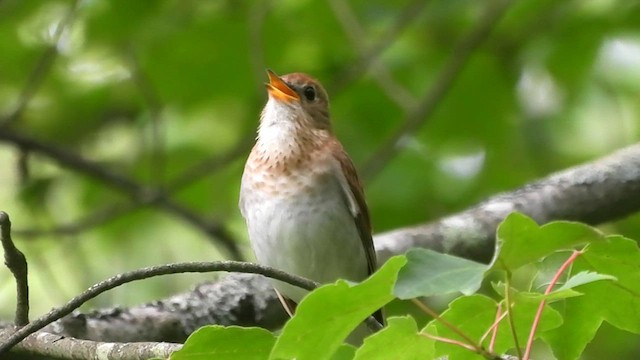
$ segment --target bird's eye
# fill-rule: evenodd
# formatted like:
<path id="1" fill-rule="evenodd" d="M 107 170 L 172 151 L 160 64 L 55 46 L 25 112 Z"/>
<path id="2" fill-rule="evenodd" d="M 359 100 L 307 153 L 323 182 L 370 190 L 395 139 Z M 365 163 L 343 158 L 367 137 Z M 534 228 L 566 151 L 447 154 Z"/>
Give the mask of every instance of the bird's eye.
<path id="1" fill-rule="evenodd" d="M 310 101 L 311 101 L 315 100 L 316 96 L 316 92 L 314 87 L 312 86 L 307 86 L 303 89 L 303 93 L 306 99 Z"/>

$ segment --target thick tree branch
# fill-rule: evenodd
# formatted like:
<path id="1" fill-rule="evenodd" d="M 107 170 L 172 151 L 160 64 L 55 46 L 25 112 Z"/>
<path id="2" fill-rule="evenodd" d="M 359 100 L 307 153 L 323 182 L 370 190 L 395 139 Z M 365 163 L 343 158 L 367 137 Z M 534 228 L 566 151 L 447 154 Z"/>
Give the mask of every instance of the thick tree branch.
<path id="1" fill-rule="evenodd" d="M 499 194 L 469 209 L 433 222 L 382 233 L 375 237 L 375 245 L 381 262 L 395 254 L 402 253 L 413 247 L 423 247 L 480 261 L 488 261 L 492 255 L 495 232 L 498 224 L 511 212 L 518 211 L 528 215 L 538 222 L 543 223 L 555 220 L 570 220 L 579 221 L 594 225 L 622 218 L 640 210 L 640 143 L 623 149 L 595 161 L 559 172 L 510 192 Z"/>
<path id="2" fill-rule="evenodd" d="M 125 343 L 99 342 L 70 338 L 44 332 L 38 332 L 28 336 L 13 349 L 12 357 L 19 354 L 28 354 L 49 359 L 51 358 L 68 360 L 85 359 L 126 360 L 146 360 L 152 358 L 168 358 L 172 352 L 180 349 L 183 345 L 159 342 L 129 342 Z M 0 329 L 0 343 L 5 341 L 13 334 L 7 329 Z"/>
<path id="3" fill-rule="evenodd" d="M 97 341 L 120 342 L 134 341 L 182 342 L 196 329 L 207 324 L 257 326 L 271 330 L 277 330 L 288 318 L 273 289 L 272 283 L 263 276 L 253 274 L 231 273 L 214 282 L 201 284 L 190 291 L 172 296 L 168 298 L 129 308 L 116 307 L 84 313 L 77 311 L 45 327 L 43 331 L 65 336 Z"/>

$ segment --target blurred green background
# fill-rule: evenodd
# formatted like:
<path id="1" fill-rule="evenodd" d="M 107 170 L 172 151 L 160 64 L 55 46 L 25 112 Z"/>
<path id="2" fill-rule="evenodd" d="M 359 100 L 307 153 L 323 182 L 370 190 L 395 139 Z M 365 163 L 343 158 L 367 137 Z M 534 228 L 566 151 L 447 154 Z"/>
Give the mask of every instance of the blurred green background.
<path id="1" fill-rule="evenodd" d="M 112 172 L 126 176 L 149 191 L 166 188 L 170 199 L 203 221 L 219 223 L 250 259 L 244 225 L 237 208 L 239 180 L 265 100 L 265 67 L 282 74 L 299 71 L 314 75 L 328 88 L 335 131 L 363 173 L 375 230 L 380 232 L 433 219 L 455 212 L 498 192 L 509 190 L 550 173 L 606 154 L 639 140 L 640 82 L 640 2 L 628 0 L 522 0 L 509 4 L 504 16 L 496 16 L 496 2 L 467 0 L 399 1 L 365 0 L 202 1 L 192 0 L 140 1 L 121 0 L 41 1 L 0 0 L 0 124 L 37 141 L 79 155 Z M 22 151 L 10 142 L 0 142 L 0 209 L 11 215 L 15 241 L 29 259 L 33 317 L 37 316 L 106 277 L 143 266 L 178 261 L 215 260 L 228 255 L 215 239 L 162 206 L 131 206 L 141 198 L 117 189 L 110 183 L 61 167 L 44 155 Z M 183 275 L 132 284 L 107 293 L 91 303 L 91 307 L 138 304 L 182 291 L 216 275 Z M 462 65 L 431 114 L 413 119 L 417 128 L 389 145 L 389 139 L 407 122 L 448 68 L 457 61 Z M 9 271 L 0 271 L 0 319 L 12 318 L 15 287 Z M 599 337 L 590 359 L 615 348 L 623 358 L 630 345 L 620 344 L 621 335 Z M 605 230 L 640 239 L 637 217 L 607 225 Z M 476 48 L 469 45 L 485 26 L 492 34 Z M 59 227 L 97 221 L 95 225 L 69 231 Z M 373 154 L 392 153 L 388 161 L 382 161 Z"/>

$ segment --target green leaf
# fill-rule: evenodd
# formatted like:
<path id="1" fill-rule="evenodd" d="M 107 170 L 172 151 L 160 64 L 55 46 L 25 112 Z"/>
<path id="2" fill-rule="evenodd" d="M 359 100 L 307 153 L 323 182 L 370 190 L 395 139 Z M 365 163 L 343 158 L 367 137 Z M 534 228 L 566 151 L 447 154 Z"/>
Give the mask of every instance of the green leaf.
<path id="1" fill-rule="evenodd" d="M 526 264 L 531 263 L 552 253 L 559 250 L 573 248 L 574 246 L 603 239 L 602 234 L 593 228 L 581 223 L 562 221 L 552 222 L 540 227 L 530 218 L 520 213 L 512 213 L 499 225 L 497 233 L 498 250 L 492 262 L 492 268 L 513 271 Z"/>
<path id="2" fill-rule="evenodd" d="M 399 360 L 408 359 L 432 359 L 434 356 L 434 341 L 419 334 L 415 320 L 412 317 L 407 316 L 403 317 L 393 317 L 388 319 L 388 326 L 379 332 L 371 336 L 365 340 L 363 345 L 357 350 L 355 360 L 374 360 L 378 359 L 382 360 L 391 359 Z"/>
<path id="3" fill-rule="evenodd" d="M 423 296 L 432 296 L 460 292 L 469 295 L 477 291 L 481 284 L 484 272 L 488 269 L 487 265 L 426 249 L 413 249 L 406 253 L 407 263 L 400 271 L 397 282 L 394 288 L 394 294 L 401 299 L 408 299 Z"/>
<path id="4" fill-rule="evenodd" d="M 514 288 L 511 288 L 512 294 L 516 299 L 516 301 L 521 301 L 536 302 L 538 303 L 543 300 L 550 301 L 554 301 L 558 300 L 582 295 L 582 293 L 576 291 L 571 289 L 565 289 L 561 291 L 555 291 L 545 295 L 544 293 L 536 292 L 520 291 Z M 505 286 L 504 282 L 492 283 L 492 287 L 500 297 L 505 298 Z"/>
<path id="5" fill-rule="evenodd" d="M 482 295 L 473 295 L 459 298 L 450 303 L 449 308 L 440 316 L 454 325 L 466 335 L 476 342 L 480 342 L 481 338 L 495 321 L 498 308 L 496 301 Z M 539 303 L 529 302 L 521 302 L 515 301 L 511 309 L 517 335 L 521 346 L 525 344 Z M 462 359 L 484 359 L 479 355 L 473 354 L 470 350 L 451 344 L 436 341 L 436 356 L 448 356 L 449 360 Z M 498 355 L 514 347 L 513 337 L 509 328 L 508 321 L 505 317 L 499 324 L 494 350 Z M 560 314 L 549 306 L 545 306 L 539 325 L 538 334 L 558 326 L 563 322 Z M 437 320 L 432 320 L 424 330 L 430 334 L 465 342 L 462 338 Z M 488 335 L 484 340 L 483 345 L 487 349 L 490 337 Z"/>
<path id="6" fill-rule="evenodd" d="M 397 256 L 390 259 L 375 273 L 368 279 L 357 285 L 351 285 L 341 279 L 334 284 L 323 286 L 312 292 L 303 299 L 296 310 L 295 316 L 287 322 L 271 354 L 270 359 L 329 359 L 335 352 L 348 335 L 370 315 L 393 299 L 392 289 L 400 269 L 406 262 L 405 256 Z"/>
<path id="7" fill-rule="evenodd" d="M 577 359 L 594 336 L 603 320 L 620 329 L 635 333 L 640 333 L 640 278 L 640 252 L 635 241 L 619 236 L 609 236 L 604 241 L 591 244 L 583 254 L 577 258 L 573 265 L 573 271 L 582 272 L 588 271 L 611 275 L 618 281 L 596 281 L 582 285 L 580 289 L 584 296 L 566 299 L 564 302 L 553 304 L 562 307 L 564 314 L 564 323 L 561 327 L 543 335 L 544 340 L 550 345 L 556 357 L 560 360 Z"/>
<path id="8" fill-rule="evenodd" d="M 182 349 L 174 353 L 170 356 L 170 360 L 184 360 L 211 359 L 222 360 L 226 359 L 233 360 L 238 359 L 249 360 L 253 359 L 258 360 L 266 359 L 275 342 L 275 336 L 268 331 L 264 329 L 252 327 L 248 328 L 233 326 L 226 327 L 215 325 L 202 327 L 189 336 Z"/>
<path id="9" fill-rule="evenodd" d="M 357 349 L 353 346 L 348 344 L 341 344 L 331 358 L 331 360 L 353 360 Z"/>
<path id="10" fill-rule="evenodd" d="M 582 271 L 568 279 L 566 283 L 553 292 L 561 291 L 590 283 L 597 281 L 606 280 L 617 280 L 615 276 L 597 273 L 589 271 Z"/>

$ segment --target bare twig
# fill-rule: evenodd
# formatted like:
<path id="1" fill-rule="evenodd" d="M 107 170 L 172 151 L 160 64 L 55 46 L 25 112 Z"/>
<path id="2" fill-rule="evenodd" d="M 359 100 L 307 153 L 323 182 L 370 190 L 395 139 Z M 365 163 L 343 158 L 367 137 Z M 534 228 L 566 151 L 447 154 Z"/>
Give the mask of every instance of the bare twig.
<path id="1" fill-rule="evenodd" d="M 264 81 L 264 72 L 267 67 L 265 62 L 263 40 L 263 29 L 264 23 L 268 10 L 270 1 L 255 1 L 249 8 L 248 18 L 249 34 L 249 62 L 250 60 L 252 70 L 257 86 L 260 86 Z"/>
<path id="2" fill-rule="evenodd" d="M 149 164 L 149 176 L 152 182 L 159 188 L 164 187 L 165 161 L 165 146 L 162 113 L 163 105 L 155 88 L 144 72 L 138 59 L 135 52 L 134 47 L 131 45 L 125 49 L 125 56 L 128 61 L 132 76 L 133 81 L 137 87 L 149 111 L 151 127 L 150 128 L 151 152 Z"/>
<path id="3" fill-rule="evenodd" d="M 228 165 L 242 156 L 246 156 L 254 142 L 252 138 L 247 137 L 239 142 L 232 148 L 223 154 L 214 156 L 204 160 L 199 163 L 194 165 L 170 181 L 165 188 L 166 193 L 174 193 L 201 179 L 205 176 L 221 169 Z"/>
<path id="4" fill-rule="evenodd" d="M 496 357 L 487 352 L 481 345 L 477 343 L 467 335 L 454 325 L 445 319 L 441 317 L 438 313 L 433 310 L 417 298 L 410 300 L 422 311 L 462 338 L 466 343 L 455 343 L 458 345 L 468 348 L 473 351 L 485 357 L 490 359 Z M 466 345 L 470 347 L 464 346 Z"/>
<path id="5" fill-rule="evenodd" d="M 383 35 L 383 39 L 378 42 L 375 47 L 367 49 L 363 41 L 366 37 L 366 33 L 356 16 L 347 2 L 339 0 L 330 0 L 329 3 L 333 10 L 334 15 L 342 25 L 344 31 L 348 36 L 351 42 L 357 49 L 359 53 L 359 62 L 362 66 L 357 69 L 360 71 L 366 71 L 369 67 L 373 67 L 375 71 L 374 79 L 387 95 L 392 100 L 405 111 L 409 110 L 415 106 L 416 100 L 412 94 L 394 79 L 392 75 L 388 70 L 380 61 L 376 61 L 383 50 L 396 40 L 400 33 L 416 19 L 422 12 L 428 2 L 423 0 L 418 0 L 414 1 L 407 6 L 396 19 L 394 23 L 387 32 Z"/>
<path id="6" fill-rule="evenodd" d="M 60 225 L 49 229 L 36 228 L 14 229 L 13 233 L 23 239 L 35 238 L 47 235 L 50 236 L 62 236 L 75 235 L 92 228 L 109 222 L 123 215 L 131 212 L 143 206 L 143 204 L 132 202 L 128 203 L 116 203 L 108 205 L 78 220 L 65 224 Z"/>
<path id="7" fill-rule="evenodd" d="M 29 324 L 29 301 L 28 276 L 28 269 L 26 259 L 23 253 L 16 248 L 11 238 L 11 224 L 9 216 L 4 212 L 0 211 L 0 238 L 4 252 L 5 264 L 9 269 L 13 275 L 16 281 L 17 293 L 17 300 L 14 324 L 19 327 Z"/>
<path id="8" fill-rule="evenodd" d="M 50 70 L 57 56 L 59 43 L 61 37 L 64 31 L 72 22 L 76 12 L 79 2 L 78 0 L 74 0 L 70 5 L 67 13 L 60 21 L 57 25 L 52 38 L 52 44 L 46 48 L 30 74 L 18 98 L 18 102 L 11 113 L 0 119 L 0 128 L 7 126 L 19 119 L 30 101 L 37 92 Z"/>
<path id="9" fill-rule="evenodd" d="M 328 84 L 327 89 L 330 94 L 336 94 L 342 90 L 349 84 L 362 75 L 378 60 L 381 55 L 398 37 L 412 22 L 415 17 L 421 13 L 421 9 L 426 3 L 426 1 L 416 0 L 406 7 L 399 16 L 395 19 L 394 23 L 385 34 L 383 34 L 377 42 L 367 50 L 364 50 L 357 60 L 349 65 L 339 72 L 332 82 Z"/>
<path id="10" fill-rule="evenodd" d="M 362 175 L 365 181 L 369 180 L 379 173 L 386 165 L 399 151 L 398 144 L 404 138 L 413 134 L 419 130 L 431 116 L 451 88 L 460 73 L 478 47 L 487 39 L 510 5 L 510 0 L 496 0 L 490 5 L 482 19 L 478 23 L 454 48 L 447 62 L 436 78 L 435 83 L 426 92 L 415 109 L 408 114 L 402 125 L 369 159 L 362 168 Z"/>
<path id="11" fill-rule="evenodd" d="M 89 300 L 111 289 L 127 283 L 162 275 L 182 273 L 198 273 L 218 271 L 249 273 L 259 274 L 294 285 L 307 290 L 311 290 L 317 287 L 317 283 L 307 279 L 265 266 L 250 263 L 233 261 L 221 261 L 217 262 L 195 262 L 170 264 L 148 267 L 120 274 L 94 285 L 62 306 L 53 310 L 23 327 L 10 336 L 4 343 L 0 344 L 0 355 L 9 350 L 27 336 L 41 329 L 45 326 L 69 314 Z"/>
<path id="12" fill-rule="evenodd" d="M 111 171 L 104 167 L 85 159 L 74 153 L 48 143 L 39 141 L 10 129 L 4 129 L 0 134 L 0 142 L 6 142 L 53 159 L 63 167 L 69 168 L 99 180 L 116 188 L 132 197 L 134 201 L 144 204 L 156 205 L 179 217 L 219 240 L 229 253 L 232 258 L 239 259 L 243 257 L 236 243 L 222 223 L 213 221 L 205 221 L 190 210 L 172 201 L 165 196 L 159 190 L 142 185 L 127 177 Z"/>
<path id="13" fill-rule="evenodd" d="M 35 228 L 21 229 L 14 229 L 13 233 L 22 237 L 29 238 L 35 238 L 47 235 L 76 235 L 97 226 L 103 225 L 124 215 L 130 213 L 155 202 L 157 198 L 165 198 L 201 179 L 205 176 L 218 171 L 248 152 L 252 142 L 250 141 L 241 141 L 231 149 L 225 153 L 208 158 L 192 166 L 167 183 L 162 193 L 158 192 L 153 194 L 148 198 L 140 199 L 125 203 L 120 202 L 107 205 L 91 214 L 77 220 L 48 229 Z"/>

